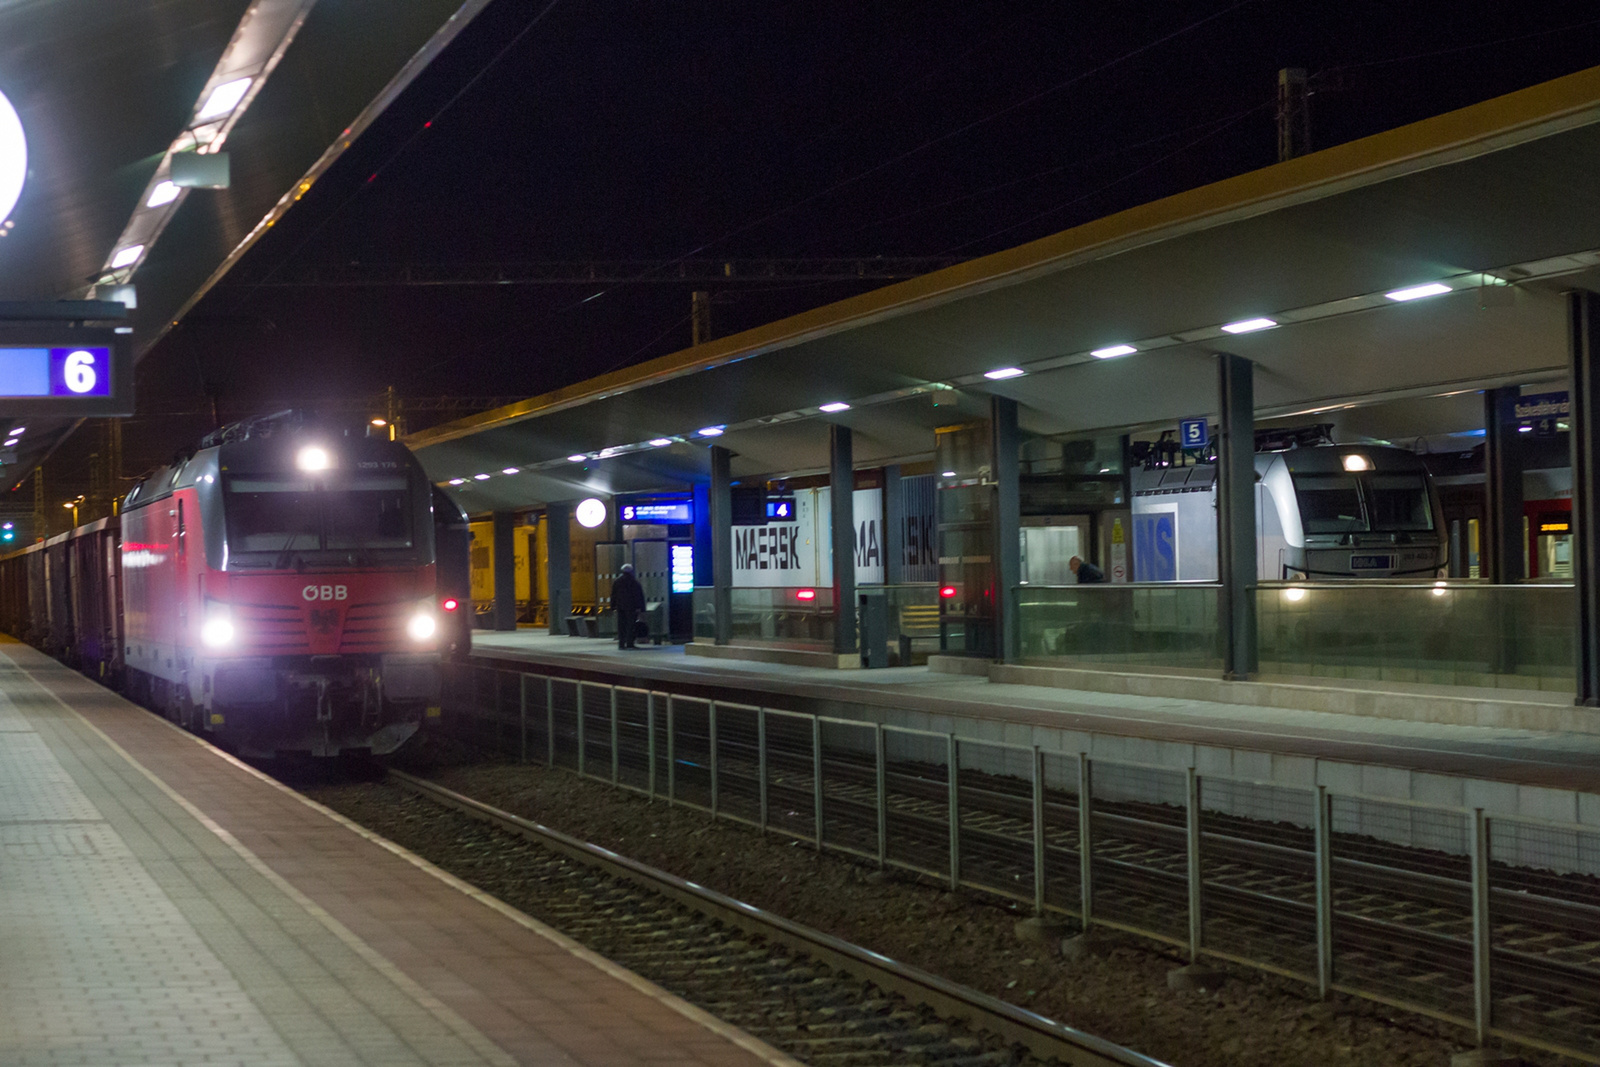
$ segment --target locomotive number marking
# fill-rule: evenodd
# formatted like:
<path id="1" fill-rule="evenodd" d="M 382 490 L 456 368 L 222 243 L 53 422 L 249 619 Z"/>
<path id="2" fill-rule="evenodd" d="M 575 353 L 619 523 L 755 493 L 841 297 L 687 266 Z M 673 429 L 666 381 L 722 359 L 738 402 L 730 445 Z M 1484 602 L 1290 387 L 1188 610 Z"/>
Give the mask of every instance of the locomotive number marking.
<path id="1" fill-rule="evenodd" d="M 326 601 L 345 601 L 348 597 L 348 590 L 346 585 L 325 585 L 307 584 L 302 591 L 302 596 L 307 602 Z"/>

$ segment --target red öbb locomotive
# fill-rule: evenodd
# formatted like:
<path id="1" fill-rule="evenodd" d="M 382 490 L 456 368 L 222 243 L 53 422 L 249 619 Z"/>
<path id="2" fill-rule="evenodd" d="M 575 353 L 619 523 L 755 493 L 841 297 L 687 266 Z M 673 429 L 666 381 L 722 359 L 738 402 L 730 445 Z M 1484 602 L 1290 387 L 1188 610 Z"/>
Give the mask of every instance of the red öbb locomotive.
<path id="1" fill-rule="evenodd" d="M 119 675 L 132 697 L 249 757 L 299 751 L 327 757 L 348 750 L 390 753 L 440 707 L 442 657 L 469 643 L 468 613 L 461 609 L 467 577 L 466 516 L 427 477 L 407 448 L 384 438 L 320 426 L 294 412 L 233 424 L 207 437 L 196 452 L 145 478 L 123 500 L 119 557 L 105 565 L 121 577 L 52 564 L 51 545 L 89 531 L 104 539 L 104 519 L 20 555 L 34 556 L 6 586 L 22 594 L 31 583 L 31 569 L 59 570 L 54 583 L 101 584 L 112 601 L 120 584 L 121 615 L 114 634 L 92 634 L 72 610 L 53 610 L 49 594 L 22 623 L 33 640 L 108 680 Z M 90 644 L 112 655 L 86 653 Z"/>

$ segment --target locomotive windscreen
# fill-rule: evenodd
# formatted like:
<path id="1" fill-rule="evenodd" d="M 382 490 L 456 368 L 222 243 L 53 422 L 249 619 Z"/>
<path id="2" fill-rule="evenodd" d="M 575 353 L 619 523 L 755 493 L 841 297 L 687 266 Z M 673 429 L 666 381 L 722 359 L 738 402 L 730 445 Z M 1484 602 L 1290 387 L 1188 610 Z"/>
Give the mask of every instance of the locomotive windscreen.
<path id="1" fill-rule="evenodd" d="M 415 546 L 411 485 L 404 474 L 357 475 L 331 482 L 290 475 L 227 475 L 224 485 L 224 513 L 230 553 L 236 560 L 241 553 L 286 553 L 409 550 Z M 269 558 L 257 565 L 273 565 Z"/>
<path id="2" fill-rule="evenodd" d="M 1420 474 L 1372 474 L 1365 478 L 1372 530 L 1384 532 L 1425 531 L 1433 529 L 1431 510 L 1426 484 Z"/>
<path id="3" fill-rule="evenodd" d="M 1304 532 L 1308 534 L 1355 532 L 1367 531 L 1367 522 L 1355 478 L 1349 475 L 1297 475 L 1293 479 L 1299 501 Z"/>
<path id="4" fill-rule="evenodd" d="M 1420 532 L 1434 529 L 1427 485 L 1423 475 L 1414 473 L 1330 474 L 1310 474 L 1294 473 L 1293 479 L 1306 534 Z"/>

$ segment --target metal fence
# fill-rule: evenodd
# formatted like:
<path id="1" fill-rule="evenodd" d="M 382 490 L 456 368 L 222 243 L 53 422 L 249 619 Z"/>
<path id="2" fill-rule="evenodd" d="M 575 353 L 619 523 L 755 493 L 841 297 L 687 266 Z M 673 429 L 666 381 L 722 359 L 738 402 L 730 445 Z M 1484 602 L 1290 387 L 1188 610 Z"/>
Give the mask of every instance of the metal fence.
<path id="1" fill-rule="evenodd" d="M 1303 980 L 1325 995 L 1332 989 L 1424 1013 L 1473 1029 L 1480 1043 L 1494 1034 L 1600 1064 L 1600 829 L 1499 817 L 1469 810 L 1201 775 L 1190 769 L 1143 766 L 859 721 L 479 666 L 454 666 L 443 728 L 516 760 L 569 769 L 580 775 L 846 854 L 1015 900 L 1036 910 L 1155 938 L 1186 950 L 1191 959 L 1219 958 Z"/>

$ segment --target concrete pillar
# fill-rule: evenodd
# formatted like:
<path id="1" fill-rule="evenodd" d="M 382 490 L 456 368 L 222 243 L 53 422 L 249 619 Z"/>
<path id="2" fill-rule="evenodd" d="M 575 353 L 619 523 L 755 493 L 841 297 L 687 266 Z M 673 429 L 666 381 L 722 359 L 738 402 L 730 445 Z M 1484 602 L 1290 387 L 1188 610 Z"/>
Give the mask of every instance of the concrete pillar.
<path id="1" fill-rule="evenodd" d="M 710 497 L 714 627 L 714 644 L 728 645 L 731 640 L 731 599 L 733 560 L 731 501 L 731 451 L 718 445 L 710 448 L 711 460 L 711 484 Z"/>
<path id="2" fill-rule="evenodd" d="M 1522 451 L 1515 418 L 1515 405 L 1520 396 L 1520 388 L 1511 386 L 1484 391 L 1486 433 L 1485 444 L 1486 531 L 1480 550 L 1481 572 L 1494 584 L 1510 584 L 1525 579 L 1523 532 Z"/>
<path id="3" fill-rule="evenodd" d="M 517 616 L 515 570 L 515 536 L 518 517 L 512 512 L 496 511 L 493 516 L 494 629 L 498 631 L 512 631 L 516 630 Z"/>
<path id="4" fill-rule="evenodd" d="M 1570 434 L 1573 482 L 1574 575 L 1576 610 L 1576 705 L 1600 707 L 1600 295 L 1580 289 L 1570 295 L 1571 430 Z"/>
<path id="5" fill-rule="evenodd" d="M 1015 662 L 1020 656 L 1020 622 L 1016 603 L 1020 577 L 1020 484 L 1018 406 L 1014 399 L 991 395 L 992 471 L 995 487 L 993 506 L 993 578 L 995 594 L 995 652 L 1001 662 Z"/>
<path id="6" fill-rule="evenodd" d="M 1255 488 L 1255 439 L 1253 415 L 1253 363 L 1232 353 L 1218 353 L 1220 408 L 1221 412 L 1218 466 L 1218 548 L 1220 581 L 1219 623 L 1224 637 L 1224 678 L 1244 681 L 1257 671 L 1257 613 L 1256 606 L 1257 566 Z"/>
<path id="7" fill-rule="evenodd" d="M 553 503 L 546 506 L 547 564 L 546 582 L 549 634 L 556 635 L 566 634 L 565 620 L 571 609 L 571 558 L 570 535 L 571 505 L 567 503 Z"/>
<path id="8" fill-rule="evenodd" d="M 855 560 L 856 531 L 853 508 L 854 476 L 852 431 L 847 427 L 835 424 L 830 426 L 831 539 L 833 567 L 833 591 L 835 610 L 835 653 L 846 654 L 857 651 Z"/>
<path id="9" fill-rule="evenodd" d="M 903 583 L 903 568 L 907 542 L 902 495 L 901 470 L 900 465 L 889 465 L 884 468 L 883 498 L 884 502 L 883 553 L 885 573 L 884 581 L 886 585 L 897 585 Z"/>

